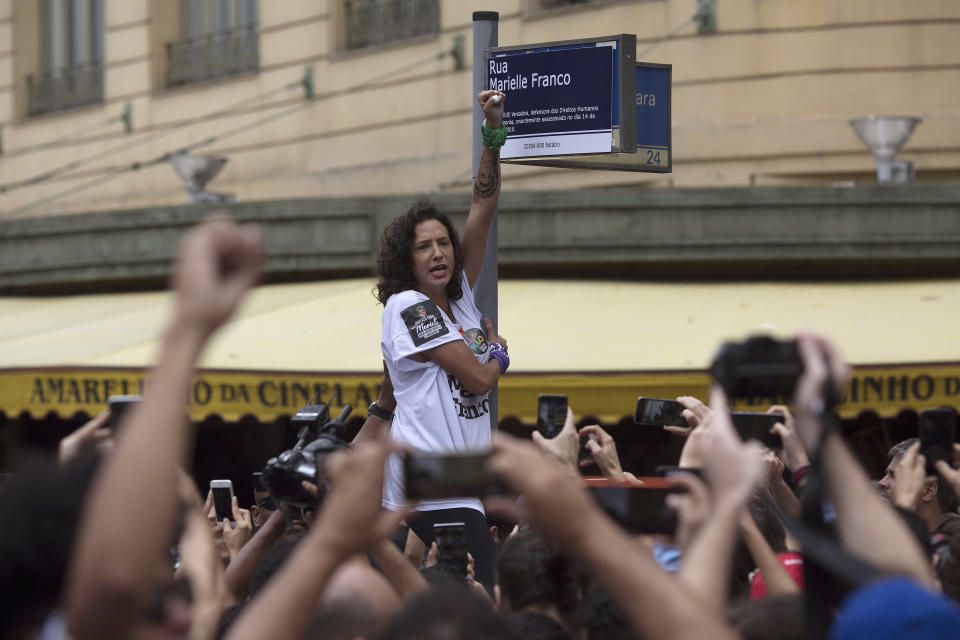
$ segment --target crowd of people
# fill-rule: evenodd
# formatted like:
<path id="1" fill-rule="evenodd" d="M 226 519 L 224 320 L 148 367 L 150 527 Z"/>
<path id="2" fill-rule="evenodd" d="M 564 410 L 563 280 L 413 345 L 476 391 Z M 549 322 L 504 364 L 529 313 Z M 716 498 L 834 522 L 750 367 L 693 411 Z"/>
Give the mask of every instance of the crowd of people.
<path id="1" fill-rule="evenodd" d="M 484 153 L 462 242 L 447 218 L 428 203 L 418 203 L 385 230 L 377 263 L 383 318 L 384 389 L 350 447 L 329 454 L 317 482 L 302 485 L 317 498 L 312 508 L 298 509 L 259 487 L 248 511 L 234 500 L 229 518 L 218 517 L 211 492 L 204 499 L 185 468 L 194 434 L 185 417 L 189 385 L 202 349 L 257 281 L 262 260 L 260 231 L 216 215 L 185 235 L 174 270 L 175 307 L 144 399 L 125 414 L 117 437 L 102 414 L 62 441 L 57 460 L 27 463 L 0 484 L 0 584 L 3 637 L 46 640 L 116 638 L 399 640 L 505 639 L 944 638 L 960 637 L 960 516 L 956 512 L 960 470 L 942 459 L 930 474 L 918 440 L 893 446 L 885 477 L 873 483 L 853 457 L 830 412 L 850 372 L 830 340 L 810 333 L 795 336 L 802 367 L 790 406 L 773 406 L 782 447 L 767 450 L 755 441 L 743 442 L 734 427 L 725 391 L 715 384 L 707 401 L 680 397 L 687 428 L 669 428 L 685 441 L 679 460 L 659 461 L 681 469 L 668 475 L 666 505 L 677 517 L 673 531 L 655 536 L 634 534 L 602 509 L 586 486 L 580 470 L 581 438 L 609 485 L 644 492 L 653 482 L 622 469 L 615 440 L 597 424 L 577 430 L 573 407 L 556 437 L 517 438 L 489 430 L 487 394 L 509 367 L 507 344 L 472 301 L 499 187 L 498 143 L 502 144 L 503 93 L 491 91 L 477 95 L 484 112 Z M 414 452 L 488 451 L 485 471 L 500 487 L 498 495 L 411 502 L 405 495 L 402 458 Z M 434 524 L 462 522 L 469 551 L 466 572 L 445 560 L 434 537 Z"/>

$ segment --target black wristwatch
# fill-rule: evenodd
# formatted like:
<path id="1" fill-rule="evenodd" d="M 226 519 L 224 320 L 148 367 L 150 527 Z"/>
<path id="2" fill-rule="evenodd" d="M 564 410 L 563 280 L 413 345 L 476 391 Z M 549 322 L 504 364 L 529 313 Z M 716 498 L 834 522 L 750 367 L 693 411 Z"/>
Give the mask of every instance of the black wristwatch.
<path id="1" fill-rule="evenodd" d="M 394 415 L 394 414 L 389 411 L 378 406 L 376 402 L 372 402 L 369 407 L 367 415 L 369 416 L 373 415 L 387 421 L 391 421 Z"/>

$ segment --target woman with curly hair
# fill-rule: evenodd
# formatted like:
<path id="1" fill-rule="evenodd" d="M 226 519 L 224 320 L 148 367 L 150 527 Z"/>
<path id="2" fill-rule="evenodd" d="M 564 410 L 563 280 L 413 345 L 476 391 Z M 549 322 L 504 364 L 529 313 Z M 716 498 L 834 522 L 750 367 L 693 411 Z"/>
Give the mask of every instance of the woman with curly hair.
<path id="1" fill-rule="evenodd" d="M 420 451 L 440 453 L 485 450 L 490 447 L 489 404 L 488 394 L 509 365 L 505 340 L 497 335 L 489 319 L 482 317 L 476 306 L 472 290 L 481 271 L 488 232 L 500 190 L 499 149 L 506 137 L 502 122 L 504 93 L 486 90 L 476 96 L 484 111 L 484 147 L 474 187 L 471 206 L 461 242 L 450 220 L 431 203 L 418 202 L 384 230 L 376 263 L 378 300 L 384 305 L 381 347 L 396 402 L 396 412 L 391 428 L 391 438 Z M 428 548 L 433 540 L 433 523 L 457 521 L 466 523 L 469 552 L 474 556 L 476 577 L 492 590 L 496 550 L 479 498 L 422 501 L 407 522 Z M 384 483 L 383 507 L 397 511 L 404 503 L 403 470 L 401 460 L 395 455 L 388 463 Z"/>

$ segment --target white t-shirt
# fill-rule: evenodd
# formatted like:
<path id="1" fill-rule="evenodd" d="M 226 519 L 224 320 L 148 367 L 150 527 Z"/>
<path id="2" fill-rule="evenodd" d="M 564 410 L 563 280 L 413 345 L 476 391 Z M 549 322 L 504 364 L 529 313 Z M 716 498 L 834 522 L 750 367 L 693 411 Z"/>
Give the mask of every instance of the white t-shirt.
<path id="1" fill-rule="evenodd" d="M 450 303 L 456 323 L 425 295 L 415 290 L 409 290 L 392 295 L 388 300 L 383 314 L 381 347 L 394 389 L 397 406 L 391 429 L 391 437 L 396 441 L 408 444 L 417 450 L 436 453 L 451 452 L 487 451 L 491 441 L 488 394 L 476 395 L 467 390 L 457 379 L 431 360 L 421 363 L 407 357 L 456 340 L 464 340 L 481 365 L 489 360 L 487 337 L 482 327 L 482 319 L 464 273 L 462 298 Z M 396 511 L 404 503 L 403 466 L 400 457 L 394 454 L 387 462 L 382 505 Z M 418 511 L 465 507 L 484 512 L 479 499 L 465 498 L 448 500 L 420 501 Z"/>

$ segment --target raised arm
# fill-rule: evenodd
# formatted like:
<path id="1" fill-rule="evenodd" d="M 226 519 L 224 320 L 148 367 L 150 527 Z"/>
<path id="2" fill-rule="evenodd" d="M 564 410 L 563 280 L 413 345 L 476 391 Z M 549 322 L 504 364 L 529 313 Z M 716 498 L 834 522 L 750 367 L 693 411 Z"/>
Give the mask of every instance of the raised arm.
<path id="1" fill-rule="evenodd" d="M 705 434 L 702 445 L 709 454 L 703 457 L 703 468 L 713 494 L 713 511 L 685 554 L 680 578 L 701 596 L 717 615 L 723 615 L 726 609 L 728 584 L 734 546 L 736 542 L 739 517 L 759 480 L 763 470 L 760 451 L 756 443 L 742 443 L 733 426 L 725 396 L 717 386 L 711 392 L 711 411 L 700 428 Z M 671 503 L 677 504 L 679 496 L 671 496 Z"/>
<path id="2" fill-rule="evenodd" d="M 532 443 L 520 441 L 503 433 L 495 433 L 492 457 L 488 468 L 507 483 L 509 487 L 527 498 L 522 506 L 506 497 L 488 501 L 488 508 L 509 514 L 515 519 L 527 522 L 577 556 L 592 569 L 644 637 L 652 640 L 702 639 L 724 640 L 736 638 L 721 616 L 706 608 L 701 598 L 658 567 L 650 555 L 632 540 L 629 535 L 601 511 L 578 479 L 561 471 L 538 451 Z"/>
<path id="3" fill-rule="evenodd" d="M 933 584 L 934 578 L 929 560 L 899 515 L 888 505 L 883 503 L 873 485 L 836 430 L 826 433 L 821 455 L 827 494 L 835 505 L 837 530 L 845 546 L 881 570 L 906 574 L 928 585 Z M 796 429 L 807 451 L 816 451 L 824 429 L 821 413 L 824 406 L 824 389 L 828 381 L 841 388 L 849 376 L 849 368 L 844 364 L 828 341 L 817 336 L 801 335 L 797 340 L 805 371 L 798 382 L 794 398 Z"/>
<path id="4" fill-rule="evenodd" d="M 320 513 L 306 538 L 299 544 L 291 557 L 247 605 L 237 622 L 228 631 L 227 640 L 302 637 L 321 593 L 335 569 L 352 556 L 370 549 L 395 529 L 405 512 L 381 511 L 380 500 L 384 465 L 389 454 L 397 449 L 383 436 L 351 451 L 336 452 L 327 462 L 327 474 L 332 487 L 325 499 Z"/>
<path id="5" fill-rule="evenodd" d="M 493 214 L 496 208 L 501 186 L 500 173 L 500 147 L 492 148 L 483 145 L 481 159 L 475 179 L 471 206 L 461 241 L 464 258 L 464 269 L 470 288 L 474 286 L 482 267 L 488 233 Z M 501 92 L 491 90 L 478 93 L 477 98 L 483 109 L 486 125 L 490 129 L 500 129 L 502 125 L 503 108 L 505 95 Z"/>
<path id="6" fill-rule="evenodd" d="M 382 433 L 389 433 L 391 420 L 377 415 L 374 413 L 370 413 L 351 443 L 355 447 L 369 441 L 378 439 Z M 393 413 L 396 408 L 396 402 L 393 391 L 393 387 L 386 364 L 384 361 L 381 390 L 375 403 L 379 412 Z"/>
<path id="7" fill-rule="evenodd" d="M 170 542 L 177 505 L 177 465 L 184 461 L 193 439 L 189 424 L 184 418 L 195 363 L 212 332 L 229 318 L 249 287 L 258 279 L 261 257 L 259 230 L 239 228 L 226 218 L 216 218 L 192 230 L 182 242 L 174 279 L 176 303 L 174 317 L 170 323 L 144 400 L 129 415 L 114 454 L 106 460 L 93 485 L 78 532 L 67 583 L 66 599 L 71 636 L 77 639 L 126 637 L 146 600 L 159 559 Z"/>

